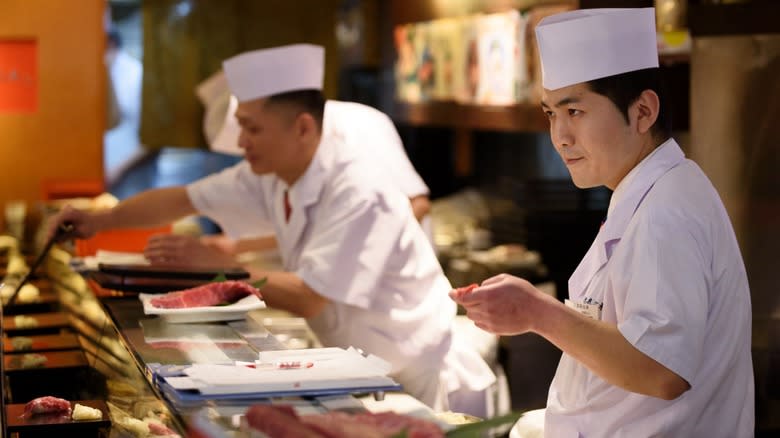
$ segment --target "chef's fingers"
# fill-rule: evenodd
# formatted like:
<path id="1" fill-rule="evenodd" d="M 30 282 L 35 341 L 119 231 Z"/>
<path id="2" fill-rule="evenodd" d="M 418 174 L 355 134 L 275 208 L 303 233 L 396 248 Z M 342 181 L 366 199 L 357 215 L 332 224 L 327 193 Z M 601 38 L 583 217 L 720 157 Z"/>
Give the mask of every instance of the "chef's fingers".
<path id="1" fill-rule="evenodd" d="M 90 237 L 93 233 L 87 221 L 87 218 L 85 213 L 66 205 L 58 214 L 50 219 L 47 225 L 47 239 L 51 239 L 65 223 L 69 224 L 69 230 L 67 234 L 68 238 L 75 237 L 86 238 Z"/>
<path id="2" fill-rule="evenodd" d="M 154 235 L 149 238 L 145 250 L 153 252 L 164 252 L 174 254 L 178 254 L 184 251 L 185 246 L 178 236 L 164 235 Z"/>
<path id="3" fill-rule="evenodd" d="M 494 288 L 488 287 L 480 286 L 466 293 L 459 294 L 457 302 L 465 306 L 472 306 L 486 301 L 490 299 L 490 291 Z"/>
<path id="4" fill-rule="evenodd" d="M 174 258 L 166 257 L 147 257 L 151 265 L 158 266 L 178 266 L 182 263 L 178 259 Z"/>
<path id="5" fill-rule="evenodd" d="M 502 273 L 489 278 L 485 280 L 481 283 L 481 286 L 486 286 L 494 284 L 499 283 L 507 279 L 509 276 L 508 274 Z"/>
<path id="6" fill-rule="evenodd" d="M 490 332 L 489 325 L 484 323 L 475 321 L 474 323 L 476 327 L 477 327 L 485 331 L 486 331 Z"/>
<path id="7" fill-rule="evenodd" d="M 152 262 L 163 262 L 176 259 L 178 257 L 177 253 L 166 246 L 148 246 L 144 251 L 144 256 Z"/>
<path id="8" fill-rule="evenodd" d="M 147 245 L 168 246 L 172 246 L 181 243 L 181 236 L 174 235 L 170 234 L 154 234 L 148 238 Z"/>

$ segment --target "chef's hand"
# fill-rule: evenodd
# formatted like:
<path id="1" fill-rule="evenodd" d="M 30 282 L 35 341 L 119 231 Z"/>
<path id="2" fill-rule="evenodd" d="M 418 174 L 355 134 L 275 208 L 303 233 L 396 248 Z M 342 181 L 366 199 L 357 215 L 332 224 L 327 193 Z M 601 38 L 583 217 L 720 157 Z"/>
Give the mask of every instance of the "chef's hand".
<path id="1" fill-rule="evenodd" d="M 226 255 L 234 256 L 238 253 L 237 242 L 223 234 L 218 234 L 216 235 L 205 235 L 200 237 L 200 241 L 205 245 L 217 250 Z"/>
<path id="2" fill-rule="evenodd" d="M 537 289 L 526 280 L 506 274 L 500 274 L 486 280 L 479 286 L 473 285 L 451 291 L 449 295 L 456 302 L 465 308 L 467 315 L 479 328 L 498 335 L 514 335 L 533 331 L 535 319 L 540 316 L 534 310 L 538 301 L 552 298 Z"/>
<path id="3" fill-rule="evenodd" d="M 201 242 L 197 237 L 181 235 L 165 234 L 150 236 L 143 254 L 154 265 L 205 268 L 220 268 L 237 267 L 238 265 L 233 256 L 224 253 Z"/>
<path id="4" fill-rule="evenodd" d="M 98 230 L 99 232 L 97 215 L 84 211 L 76 209 L 68 205 L 63 208 L 60 212 L 50 218 L 47 225 L 47 240 L 55 235 L 59 227 L 67 223 L 72 226 L 66 236 L 65 234 L 60 238 L 87 238 L 92 237 Z"/>

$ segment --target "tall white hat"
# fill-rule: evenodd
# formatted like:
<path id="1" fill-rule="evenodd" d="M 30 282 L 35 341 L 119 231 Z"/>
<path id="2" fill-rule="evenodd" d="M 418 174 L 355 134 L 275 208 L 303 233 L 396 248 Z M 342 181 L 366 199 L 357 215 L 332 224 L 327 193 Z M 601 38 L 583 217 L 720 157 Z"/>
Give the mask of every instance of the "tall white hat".
<path id="1" fill-rule="evenodd" d="M 310 89 L 321 90 L 323 85 L 324 69 L 324 47 L 308 44 L 296 44 L 247 52 L 228 59 L 223 62 L 223 66 L 229 87 L 240 103 L 290 91 Z"/>
<path id="2" fill-rule="evenodd" d="M 215 151 L 233 155 L 243 155 L 243 151 L 238 146 L 238 140 L 240 129 L 234 115 L 238 105 L 236 97 L 231 96 L 223 70 L 219 70 L 196 87 L 196 94 L 204 106 L 204 114 L 203 127 L 204 135 L 211 149 Z"/>
<path id="3" fill-rule="evenodd" d="M 653 8 L 645 8 L 609 9 L 583 9 L 557 14 L 545 18 L 536 26 L 536 33 L 541 62 L 544 88 L 553 90 L 576 84 L 632 71 L 655 67 L 659 67 L 655 19 L 655 12 Z"/>

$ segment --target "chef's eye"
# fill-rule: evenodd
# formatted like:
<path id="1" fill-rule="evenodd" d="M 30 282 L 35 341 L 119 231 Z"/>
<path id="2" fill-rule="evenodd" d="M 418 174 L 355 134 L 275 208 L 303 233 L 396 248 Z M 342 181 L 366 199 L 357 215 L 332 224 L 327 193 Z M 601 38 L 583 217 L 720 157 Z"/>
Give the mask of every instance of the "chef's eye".
<path id="1" fill-rule="evenodd" d="M 249 134 L 253 135 L 258 134 L 261 130 L 259 127 L 255 126 L 249 126 L 245 128 Z"/>
<path id="2" fill-rule="evenodd" d="M 546 115 L 548 119 L 550 119 L 554 117 L 554 115 L 553 111 L 549 110 L 543 110 L 544 114 Z"/>
<path id="3" fill-rule="evenodd" d="M 568 113 L 570 116 L 574 116 L 579 115 L 583 112 L 577 109 L 570 108 L 569 110 L 568 108 Z"/>

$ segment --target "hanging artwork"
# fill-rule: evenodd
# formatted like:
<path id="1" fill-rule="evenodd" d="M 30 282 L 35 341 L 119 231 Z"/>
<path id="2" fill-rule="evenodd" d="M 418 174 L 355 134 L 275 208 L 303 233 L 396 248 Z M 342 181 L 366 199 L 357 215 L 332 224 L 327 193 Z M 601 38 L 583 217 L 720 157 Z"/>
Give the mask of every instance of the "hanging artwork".
<path id="1" fill-rule="evenodd" d="M 37 52 L 37 42 L 33 39 L 0 39 L 0 113 L 32 113 L 37 111 L 38 101 Z"/>

